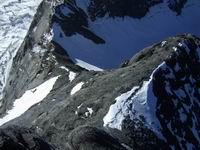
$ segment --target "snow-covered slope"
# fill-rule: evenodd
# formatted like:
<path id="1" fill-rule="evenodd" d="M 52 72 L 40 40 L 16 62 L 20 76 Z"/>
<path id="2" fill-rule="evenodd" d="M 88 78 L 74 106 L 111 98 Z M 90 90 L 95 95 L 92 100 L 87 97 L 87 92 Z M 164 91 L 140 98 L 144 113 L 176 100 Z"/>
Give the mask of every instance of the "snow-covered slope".
<path id="1" fill-rule="evenodd" d="M 65 4 L 59 5 L 56 9 L 53 21 L 54 38 L 53 40 L 63 47 L 68 53 L 75 63 L 77 58 L 78 59 L 103 69 L 117 68 L 124 60 L 128 59 L 138 52 L 141 49 L 156 42 L 167 37 L 185 33 L 192 33 L 196 35 L 200 35 L 200 22 L 198 18 L 200 18 L 200 1 L 196 0 L 192 0 L 184 1 L 186 0 L 176 1 L 171 0 L 157 1 L 137 1 L 135 4 L 134 1 L 108 1 L 86 0 L 76 0 Z M 143 3 L 140 5 L 145 8 L 141 9 L 139 3 Z M 125 3 L 130 2 L 131 7 Z"/>
<path id="2" fill-rule="evenodd" d="M 55 77 L 51 79 L 50 79 L 37 87 L 33 89 L 29 90 L 26 91 L 22 97 L 14 101 L 14 105 L 12 109 L 8 111 L 6 115 L 2 118 L 0 118 L 0 126 L 4 124 L 9 121 L 18 117 L 28 110 L 31 107 L 36 104 L 40 102 L 49 94 L 53 87 L 55 83 L 58 78 L 59 77 Z"/>
<path id="3" fill-rule="evenodd" d="M 16 54 L 17 51 L 25 37 L 26 34 L 33 19 L 34 14 L 35 14 L 38 7 L 42 0 L 20 0 L 22 1 L 16 0 L 0 0 L 0 100 L 2 97 L 2 91 L 6 82 L 7 77 L 9 73 L 10 68 L 12 64 L 12 59 Z"/>

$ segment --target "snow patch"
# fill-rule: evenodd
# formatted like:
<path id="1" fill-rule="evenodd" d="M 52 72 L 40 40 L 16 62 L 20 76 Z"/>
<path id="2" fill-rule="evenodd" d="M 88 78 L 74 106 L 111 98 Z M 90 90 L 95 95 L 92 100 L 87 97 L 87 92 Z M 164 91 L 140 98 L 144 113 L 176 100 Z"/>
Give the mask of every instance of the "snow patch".
<path id="1" fill-rule="evenodd" d="M 172 47 L 172 49 L 176 52 L 177 51 L 177 47 Z"/>
<path id="2" fill-rule="evenodd" d="M 44 33 L 43 37 L 44 39 L 43 44 L 46 45 L 52 41 L 53 37 L 53 30 L 51 29 L 49 33 Z"/>
<path id="3" fill-rule="evenodd" d="M 74 89 L 72 89 L 70 94 L 73 95 L 79 91 L 82 87 L 84 84 L 84 82 L 82 82 L 78 83 L 75 87 L 72 88 Z"/>
<path id="4" fill-rule="evenodd" d="M 104 124 L 104 128 L 105 127 L 115 128 L 121 130 L 121 126 L 122 122 L 129 113 L 129 106 L 131 102 L 129 102 L 131 101 L 127 99 L 131 97 L 131 95 L 140 87 L 134 87 L 129 91 L 127 92 L 122 94 L 114 100 L 116 101 L 115 104 L 111 105 L 108 112 L 103 119 Z"/>
<path id="5" fill-rule="evenodd" d="M 64 70 L 68 72 L 69 72 L 69 69 L 63 66 L 60 66 L 59 68 Z"/>
<path id="6" fill-rule="evenodd" d="M 76 65 L 77 65 L 90 71 L 92 70 L 97 71 L 103 71 L 103 69 L 102 69 L 90 64 L 78 59 L 74 59 L 76 60 Z"/>
<path id="7" fill-rule="evenodd" d="M 87 112 L 85 112 L 85 116 L 87 117 L 91 117 L 93 113 L 94 112 L 92 108 L 87 107 Z"/>
<path id="8" fill-rule="evenodd" d="M 21 98 L 15 100 L 12 109 L 8 111 L 6 116 L 0 119 L 0 126 L 8 122 L 9 121 L 14 119 L 18 117 L 24 113 L 31 107 L 36 104 L 39 103 L 49 94 L 53 87 L 55 83 L 59 76 L 52 78 L 43 83 L 37 87 L 33 89 L 26 91 Z"/>
<path id="9" fill-rule="evenodd" d="M 167 41 L 162 41 L 161 43 L 161 47 L 164 47 L 166 45 Z"/>
<path id="10" fill-rule="evenodd" d="M 38 54 L 41 56 L 45 55 L 44 54 L 47 50 L 36 44 L 36 46 L 35 44 L 32 50 L 33 53 Z"/>
<path id="11" fill-rule="evenodd" d="M 76 76 L 76 73 L 72 72 L 71 70 L 69 73 L 69 79 L 71 83 L 75 78 Z"/>

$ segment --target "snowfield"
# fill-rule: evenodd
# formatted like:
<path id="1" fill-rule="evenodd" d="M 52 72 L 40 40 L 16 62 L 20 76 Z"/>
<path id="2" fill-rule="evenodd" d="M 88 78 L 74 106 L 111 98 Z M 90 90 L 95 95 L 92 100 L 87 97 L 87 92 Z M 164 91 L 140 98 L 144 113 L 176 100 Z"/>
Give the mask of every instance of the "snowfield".
<path id="1" fill-rule="evenodd" d="M 6 116 L 0 119 L 0 126 L 11 120 L 12 120 L 20 116 L 21 115 L 34 105 L 40 102 L 49 94 L 53 87 L 55 83 L 59 76 L 52 78 L 48 80 L 42 84 L 35 88 L 30 90 L 26 91 L 21 98 L 15 100 L 14 103 L 13 108 L 7 112 Z"/>
<path id="2" fill-rule="evenodd" d="M 0 100 L 2 97 L 2 91 L 3 89 L 12 64 L 12 60 L 24 39 L 26 35 L 37 9 L 42 0 L 21 0 L 21 2 L 18 1 L 20 0 L 0 0 Z"/>

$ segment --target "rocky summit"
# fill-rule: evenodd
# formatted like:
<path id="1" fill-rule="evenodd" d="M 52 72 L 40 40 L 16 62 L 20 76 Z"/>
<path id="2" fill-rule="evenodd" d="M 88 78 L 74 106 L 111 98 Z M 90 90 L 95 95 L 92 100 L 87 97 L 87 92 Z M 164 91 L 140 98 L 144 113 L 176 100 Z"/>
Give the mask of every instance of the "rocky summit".
<path id="1" fill-rule="evenodd" d="M 0 2 L 0 106 L 0 150 L 144 150 L 200 150 L 200 37 L 200 0 L 194 0 L 8 0 Z"/>

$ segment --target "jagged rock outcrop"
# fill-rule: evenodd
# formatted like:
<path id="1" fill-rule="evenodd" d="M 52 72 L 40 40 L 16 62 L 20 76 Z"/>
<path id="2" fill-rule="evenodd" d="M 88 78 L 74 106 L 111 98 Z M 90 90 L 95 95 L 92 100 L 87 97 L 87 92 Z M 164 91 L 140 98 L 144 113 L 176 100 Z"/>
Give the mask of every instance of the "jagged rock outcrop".
<path id="1" fill-rule="evenodd" d="M 177 0 L 179 1 L 175 0 L 169 0 L 168 3 L 169 8 L 177 13 L 177 15 L 180 15 L 182 11 L 183 8 L 187 2 L 187 0 Z"/>

